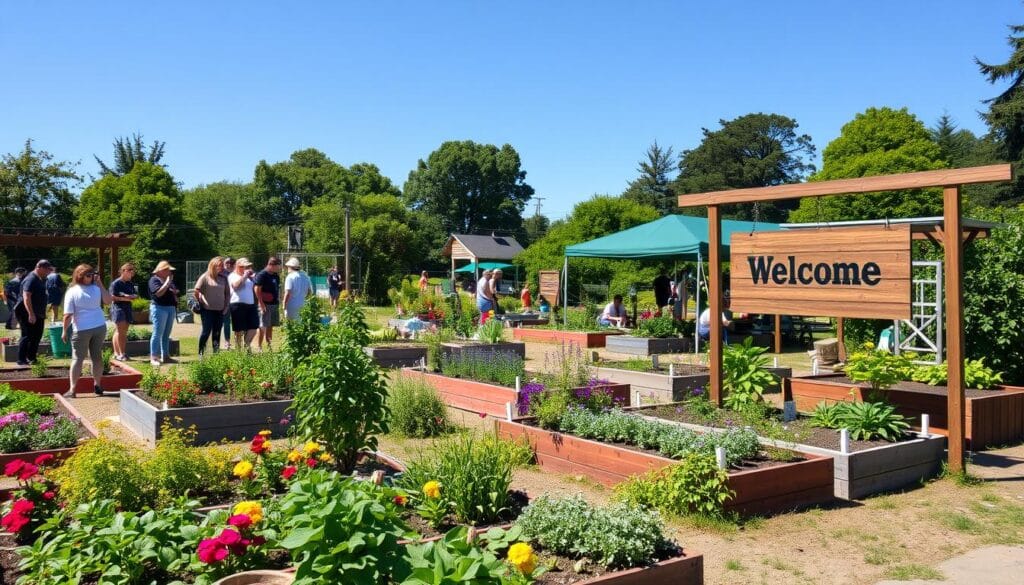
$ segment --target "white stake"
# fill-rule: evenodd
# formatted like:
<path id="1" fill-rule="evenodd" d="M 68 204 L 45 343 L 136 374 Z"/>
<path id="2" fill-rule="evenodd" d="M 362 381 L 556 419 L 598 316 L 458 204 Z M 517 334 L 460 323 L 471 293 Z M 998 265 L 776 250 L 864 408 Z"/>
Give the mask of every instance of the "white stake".
<path id="1" fill-rule="evenodd" d="M 659 370 L 659 362 L 658 355 L 654 353 L 651 357 L 652 361 L 652 365 L 654 370 Z"/>
<path id="2" fill-rule="evenodd" d="M 778 368 L 778 358 L 776 355 L 773 360 L 773 366 L 774 368 Z"/>
<path id="3" fill-rule="evenodd" d="M 168 403 L 165 399 L 162 404 L 162 410 L 166 411 L 167 409 L 168 411 Z"/>
<path id="4" fill-rule="evenodd" d="M 921 419 L 921 430 L 919 434 L 920 437 L 927 438 L 930 436 L 930 414 L 922 414 Z"/>
<path id="5" fill-rule="evenodd" d="M 634 394 L 634 406 L 641 406 L 642 404 L 641 398 L 641 394 L 639 390 L 637 390 Z"/>
<path id="6" fill-rule="evenodd" d="M 717 464 L 720 469 L 727 469 L 727 464 L 726 451 L 724 447 L 718 446 L 715 450 Z"/>
<path id="7" fill-rule="evenodd" d="M 674 369 L 674 365 L 675 364 L 671 363 L 669 365 L 669 375 L 670 377 L 674 377 L 675 375 Z"/>
<path id="8" fill-rule="evenodd" d="M 513 414 L 512 403 L 510 402 L 506 402 L 506 418 L 508 422 L 512 422 L 513 418 Z"/>
<path id="9" fill-rule="evenodd" d="M 844 454 L 848 454 L 850 450 L 850 446 L 849 444 L 850 440 L 849 433 L 848 429 L 844 428 L 840 430 L 840 452 Z"/>
<path id="10" fill-rule="evenodd" d="M 517 394 L 518 395 L 521 390 L 521 378 L 520 376 L 516 376 L 515 381 L 515 390 Z"/>

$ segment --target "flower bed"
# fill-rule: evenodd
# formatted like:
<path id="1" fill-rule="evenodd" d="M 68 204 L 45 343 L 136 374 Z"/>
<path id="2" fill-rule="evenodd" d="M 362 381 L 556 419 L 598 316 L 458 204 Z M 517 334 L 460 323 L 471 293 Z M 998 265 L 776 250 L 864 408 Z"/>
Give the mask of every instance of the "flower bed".
<path id="1" fill-rule="evenodd" d="M 966 389 L 966 419 L 965 434 L 971 449 L 978 450 L 1024 440 L 1024 387 L 1004 386 L 991 390 Z M 931 431 L 944 435 L 948 432 L 947 392 L 945 387 L 911 382 L 899 382 L 884 392 L 885 397 L 902 414 L 919 421 L 921 414 L 929 414 Z M 853 382 L 840 373 L 816 376 L 791 378 L 789 384 L 791 396 L 800 412 L 810 412 L 820 403 L 863 401 L 867 399 L 870 389 L 866 384 Z"/>
<path id="2" fill-rule="evenodd" d="M 68 367 L 55 368 L 48 368 L 53 374 L 46 377 L 33 377 L 30 367 L 20 367 L 3 370 L 4 375 L 0 382 L 8 383 L 15 389 L 43 394 L 64 393 L 69 389 Z M 136 387 L 143 376 L 140 372 L 127 364 L 116 360 L 111 360 L 111 373 L 103 375 L 101 384 L 104 391 L 113 391 Z M 92 377 L 83 375 L 74 389 L 76 394 L 93 394 L 94 381 Z"/>
<path id="3" fill-rule="evenodd" d="M 557 344 L 572 343 L 588 348 L 598 348 L 606 346 L 607 337 L 623 334 L 620 330 L 598 331 L 569 331 L 546 328 L 519 327 L 513 329 L 513 338 L 517 340 L 544 343 L 553 343 Z"/>
<path id="4" fill-rule="evenodd" d="M 364 352 L 371 357 L 381 368 L 398 368 L 418 366 L 427 356 L 427 346 L 420 344 L 393 342 L 388 344 L 378 345 L 372 345 L 364 348 Z"/>
<path id="5" fill-rule="evenodd" d="M 669 403 L 684 400 L 692 391 L 706 387 L 710 379 L 706 366 L 683 364 L 673 364 L 673 371 L 670 377 L 668 365 L 661 366 L 659 370 L 637 371 L 604 366 L 598 363 L 595 368 L 596 375 L 615 383 L 630 385 L 634 394 L 639 394 L 642 403 Z M 765 368 L 779 379 L 792 376 L 791 368 L 772 368 Z"/>
<path id="6" fill-rule="evenodd" d="M 520 359 L 525 359 L 525 344 L 520 342 L 502 342 L 492 343 L 470 342 L 452 342 L 440 344 L 441 359 L 457 359 L 470 356 L 489 358 L 498 355 L 509 357 L 516 357 Z"/>
<path id="7" fill-rule="evenodd" d="M 613 444 L 586 439 L 525 424 L 529 418 L 514 422 L 495 420 L 495 428 L 499 437 L 517 440 L 525 438 L 535 450 L 538 465 L 545 469 L 572 475 L 583 475 L 606 486 L 613 486 L 626 480 L 631 476 L 673 465 L 675 460 L 656 454 Z M 775 513 L 825 503 L 833 499 L 833 463 L 830 457 L 812 454 L 802 454 L 804 460 L 795 462 L 784 462 L 748 470 L 730 471 L 728 485 L 736 494 L 726 504 L 726 509 L 747 515 Z"/>
<path id="8" fill-rule="evenodd" d="M 136 356 L 145 357 L 149 355 L 150 344 L 149 339 L 140 339 L 127 341 L 126 346 L 126 351 L 129 356 Z M 17 359 L 18 347 L 16 341 L 14 344 L 3 344 L 3 360 L 7 362 L 15 362 Z M 41 342 L 38 351 L 38 355 L 47 356 L 52 356 L 52 351 L 49 342 Z M 180 341 L 177 339 L 170 339 L 170 355 L 175 356 L 180 355 Z M 104 342 L 104 349 L 112 349 L 112 342 L 108 340 Z"/>

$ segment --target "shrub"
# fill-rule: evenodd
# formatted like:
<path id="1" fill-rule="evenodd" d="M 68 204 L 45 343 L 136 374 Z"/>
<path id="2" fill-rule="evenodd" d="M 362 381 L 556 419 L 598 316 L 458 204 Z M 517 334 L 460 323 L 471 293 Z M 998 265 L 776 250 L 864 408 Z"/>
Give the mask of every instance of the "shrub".
<path id="1" fill-rule="evenodd" d="M 478 327 L 478 336 L 479 340 L 488 343 L 497 343 L 503 341 L 504 331 L 504 322 L 492 317 L 483 324 Z"/>
<path id="2" fill-rule="evenodd" d="M 50 365 L 50 361 L 48 357 L 41 354 L 37 356 L 36 361 L 30 366 L 30 370 L 33 376 L 37 378 L 48 377 L 48 369 Z"/>
<path id="3" fill-rule="evenodd" d="M 370 344 L 369 330 L 365 320 L 365 315 L 357 302 L 351 300 L 339 304 L 337 310 L 337 320 L 334 326 L 339 330 L 338 334 L 351 341 L 355 344 L 362 347 Z"/>
<path id="4" fill-rule="evenodd" d="M 102 350 L 102 374 L 109 374 L 111 371 L 111 361 L 113 358 L 113 350 L 109 348 Z"/>
<path id="5" fill-rule="evenodd" d="M 633 334 L 638 337 L 665 338 L 677 337 L 682 321 L 676 321 L 672 316 L 667 316 L 653 317 L 638 320 L 635 330 Z"/>
<path id="6" fill-rule="evenodd" d="M 60 487 L 60 494 L 70 508 L 99 499 L 110 499 L 118 509 L 139 510 L 145 506 L 153 504 L 152 491 L 140 462 L 144 456 L 140 449 L 102 436 L 82 444 L 76 452 L 54 471 L 54 478 Z"/>
<path id="7" fill-rule="evenodd" d="M 442 434 L 448 430 L 447 417 L 447 409 L 434 388 L 425 382 L 398 374 L 389 386 L 386 404 L 390 412 L 390 427 L 392 431 L 407 437 L 423 438 Z"/>
<path id="8" fill-rule="evenodd" d="M 364 353 L 361 347 L 334 334 L 323 336 L 319 351 L 301 363 L 295 373 L 297 391 L 290 410 L 296 413 L 296 429 L 301 435 L 322 442 L 344 472 L 352 471 L 361 450 L 376 449 L 376 435 L 388 432 L 387 386 L 373 360 Z"/>
<path id="9" fill-rule="evenodd" d="M 728 475 L 726 471 L 718 468 L 714 456 L 700 453 L 690 453 L 678 464 L 640 476 L 634 476 L 615 488 L 616 497 L 623 502 L 657 510 L 663 513 L 676 516 L 695 515 L 716 518 L 724 515 L 724 505 L 734 494 L 728 487 Z"/>
<path id="10" fill-rule="evenodd" d="M 301 309 L 298 320 L 286 320 L 285 329 L 286 336 L 284 344 L 284 351 L 289 357 L 293 365 L 298 365 L 301 360 L 316 353 L 319 346 L 319 338 L 325 327 L 321 324 L 320 317 L 323 308 L 319 299 L 313 297 L 308 299 Z"/>
<path id="11" fill-rule="evenodd" d="M 554 499 L 544 496 L 533 501 L 520 516 L 516 524 L 522 529 L 525 536 L 548 551 L 572 558 L 587 558 L 608 568 L 625 568 L 641 566 L 651 563 L 659 552 L 669 544 L 664 534 L 664 526 L 657 512 L 649 511 L 624 503 L 615 503 L 606 507 L 596 507 L 577 495 L 568 498 Z"/>
<path id="12" fill-rule="evenodd" d="M 964 364 L 964 385 L 969 388 L 984 389 L 991 389 L 1002 383 L 1002 375 L 984 364 L 984 358 L 976 360 L 965 359 Z M 913 369 L 910 379 L 914 381 L 932 385 L 946 385 L 948 380 L 948 361 L 940 364 L 927 366 L 918 366 Z"/>
<path id="13" fill-rule="evenodd" d="M 0 415 L 16 412 L 23 412 L 31 416 L 48 414 L 54 411 L 56 401 L 52 398 L 32 392 L 28 392 L 11 388 L 9 384 L 0 383 Z"/>
<path id="14" fill-rule="evenodd" d="M 280 507 L 285 537 L 279 545 L 288 550 L 296 567 L 296 583 L 324 585 L 339 583 L 375 583 L 400 582 L 406 575 L 403 559 L 404 545 L 398 543 L 407 530 L 395 506 L 390 504 L 391 492 L 372 483 L 343 478 L 336 473 L 314 471 L 306 477 L 292 483 L 289 492 L 281 498 Z"/>
<path id="15" fill-rule="evenodd" d="M 422 454 L 408 465 L 408 469 L 399 481 L 399 485 L 413 494 L 414 500 L 422 500 L 421 489 L 429 481 L 439 482 L 443 502 L 459 522 L 475 524 L 486 524 L 497 520 L 509 507 L 509 489 L 512 479 L 513 462 L 507 451 L 493 448 L 494 443 L 482 441 L 467 434 L 443 442 L 430 452 Z"/>
<path id="16" fill-rule="evenodd" d="M 292 366 L 288 355 L 280 352 L 265 352 L 256 354 L 241 350 L 217 352 L 189 364 L 189 379 L 197 385 L 200 392 L 211 392 L 225 394 L 237 399 L 266 399 L 278 393 L 289 394 L 292 390 Z"/>
<path id="17" fill-rule="evenodd" d="M 776 384 L 775 376 L 763 368 L 767 367 L 767 358 L 762 355 L 768 350 L 752 345 L 753 337 L 747 337 L 742 344 L 726 345 L 723 351 L 723 376 L 722 385 L 725 392 L 723 404 L 732 410 L 740 410 L 753 403 L 763 402 L 763 393 Z"/>
<path id="18" fill-rule="evenodd" d="M 164 425 L 161 438 L 156 444 L 155 449 L 141 461 L 142 472 L 149 490 L 153 493 L 152 500 L 157 507 L 169 506 L 174 500 L 187 494 L 194 497 L 198 495 L 216 496 L 230 493 L 229 475 L 231 456 L 228 451 L 217 447 L 195 447 L 194 443 L 197 433 L 195 428 L 182 429 Z"/>
<path id="19" fill-rule="evenodd" d="M 525 368 L 524 361 L 517 356 L 501 353 L 491 354 L 480 354 L 470 351 L 465 351 L 461 353 L 443 357 L 441 361 L 441 371 L 445 376 L 455 377 L 497 384 L 502 386 L 513 387 L 517 377 L 521 379 L 525 376 Z"/>
<path id="20" fill-rule="evenodd" d="M 848 357 L 845 368 L 846 375 L 855 382 L 865 382 L 869 384 L 871 389 L 870 395 L 872 400 L 880 400 L 884 399 L 882 392 L 900 380 L 909 379 L 914 366 L 905 354 L 896 355 L 883 350 L 874 349 L 872 344 L 868 343 L 864 345 L 860 351 L 855 352 Z"/>

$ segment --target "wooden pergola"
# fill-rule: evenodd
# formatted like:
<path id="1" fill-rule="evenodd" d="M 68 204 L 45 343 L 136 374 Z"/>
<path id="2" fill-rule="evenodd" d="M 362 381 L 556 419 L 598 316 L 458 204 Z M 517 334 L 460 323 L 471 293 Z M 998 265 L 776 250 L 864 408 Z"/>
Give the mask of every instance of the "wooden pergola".
<path id="1" fill-rule="evenodd" d="M 709 391 L 712 400 L 721 405 L 722 392 L 722 324 L 718 317 L 722 312 L 721 206 L 807 197 L 842 196 L 887 191 L 939 187 L 943 188 L 943 225 L 919 236 L 940 244 L 944 247 L 946 308 L 945 312 L 947 372 L 948 453 L 950 469 L 957 473 L 965 469 L 965 398 L 963 378 L 963 331 L 962 258 L 964 244 L 980 234 L 964 234 L 961 209 L 962 205 L 961 186 L 967 184 L 1006 182 L 1014 178 L 1010 163 L 986 166 L 868 177 L 684 195 L 679 196 L 679 207 L 707 206 L 709 226 L 709 305 L 711 316 L 709 363 L 710 372 Z M 952 239 L 946 234 L 956 234 Z"/>
<path id="2" fill-rule="evenodd" d="M 83 236 L 70 235 L 57 233 L 43 233 L 39 232 L 23 233 L 15 231 L 15 233 L 0 233 L 0 247 L 41 248 L 66 247 L 95 248 L 97 252 L 97 261 L 96 270 L 100 274 L 104 273 L 108 249 L 109 251 L 111 280 L 118 277 L 119 261 L 119 249 L 131 245 L 135 240 L 124 233 L 114 233 L 102 236 L 93 235 Z"/>

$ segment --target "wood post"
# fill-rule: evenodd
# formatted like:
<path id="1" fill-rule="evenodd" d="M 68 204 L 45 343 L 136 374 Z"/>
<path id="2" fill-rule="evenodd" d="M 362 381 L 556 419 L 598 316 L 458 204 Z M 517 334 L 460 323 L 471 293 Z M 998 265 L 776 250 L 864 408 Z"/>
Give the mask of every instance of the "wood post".
<path id="1" fill-rule="evenodd" d="M 716 405 L 722 405 L 722 341 L 723 337 L 722 326 L 722 292 L 721 288 L 722 280 L 721 255 L 721 218 L 719 206 L 711 205 L 708 209 L 708 239 L 709 251 L 708 258 L 709 262 L 708 287 L 710 317 L 709 356 L 709 398 Z"/>
<path id="2" fill-rule="evenodd" d="M 107 285 L 115 279 L 119 277 L 119 247 L 114 245 L 111 249 L 111 264 L 110 271 L 111 275 Z"/>
<path id="3" fill-rule="evenodd" d="M 774 352 L 778 354 L 782 354 L 782 344 L 781 321 L 781 315 L 777 314 L 774 317 Z"/>
<path id="4" fill-rule="evenodd" d="M 837 317 L 838 356 L 840 361 L 845 363 L 846 357 L 846 350 L 844 340 L 844 317 Z"/>
<path id="5" fill-rule="evenodd" d="M 98 255 L 96 269 L 97 274 L 103 275 L 105 267 L 105 261 L 106 249 L 103 247 L 98 247 Z"/>
<path id="6" fill-rule="evenodd" d="M 962 260 L 963 247 L 960 236 L 944 238 L 945 282 L 945 301 L 947 377 L 948 452 L 949 468 L 952 472 L 962 472 L 965 468 L 965 396 L 963 378 L 962 276 L 963 271 Z M 961 234 L 961 197 L 960 186 L 943 187 L 944 233 L 957 235 Z"/>

